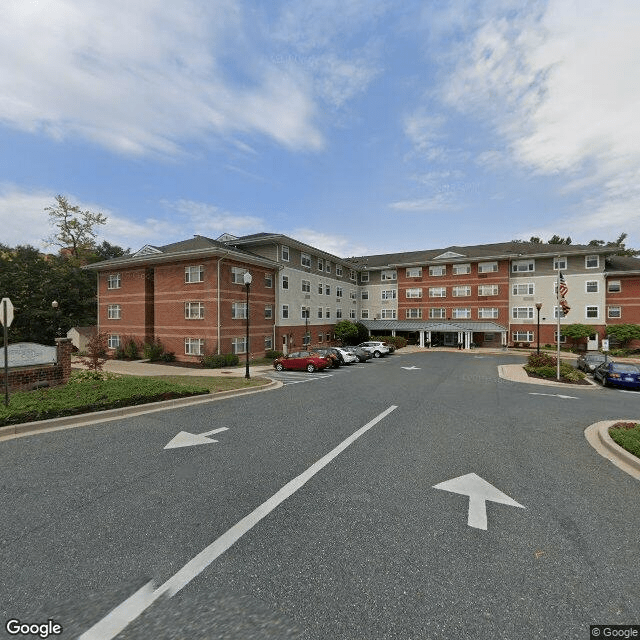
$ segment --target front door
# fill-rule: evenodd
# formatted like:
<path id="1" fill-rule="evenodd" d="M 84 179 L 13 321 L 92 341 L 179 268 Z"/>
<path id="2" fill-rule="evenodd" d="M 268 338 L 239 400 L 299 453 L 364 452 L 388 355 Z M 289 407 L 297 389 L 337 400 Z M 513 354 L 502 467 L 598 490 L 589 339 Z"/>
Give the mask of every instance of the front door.
<path id="1" fill-rule="evenodd" d="M 590 351 L 598 351 L 599 335 L 595 333 L 588 337 L 587 344 L 587 350 Z"/>

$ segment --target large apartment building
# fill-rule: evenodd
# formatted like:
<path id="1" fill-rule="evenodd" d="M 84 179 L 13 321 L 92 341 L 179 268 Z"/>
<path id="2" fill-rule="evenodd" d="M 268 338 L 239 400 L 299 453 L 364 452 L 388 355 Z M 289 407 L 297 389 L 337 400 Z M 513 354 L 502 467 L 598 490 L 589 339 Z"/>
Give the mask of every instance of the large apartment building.
<path id="1" fill-rule="evenodd" d="M 589 348 L 597 348 L 608 323 L 640 322 L 640 259 L 613 256 L 614 248 L 513 242 L 348 258 L 337 257 L 282 234 L 260 233 L 239 238 L 226 234 L 215 240 L 201 236 L 164 246 L 145 246 L 134 254 L 88 266 L 98 272 L 98 330 L 109 335 L 109 347 L 114 350 L 130 336 L 141 342 L 159 340 L 181 360 L 191 360 L 208 353 L 250 353 L 256 357 L 271 349 L 288 351 L 308 345 L 331 344 L 334 324 L 344 319 L 361 322 L 374 334 L 402 334 L 422 345 L 497 346 L 556 342 L 558 314 L 557 295 L 558 273 L 562 273 L 569 290 L 567 297 L 571 309 L 566 317 L 561 313 L 561 324 L 580 323 L 594 326 Z M 248 270 L 252 276 L 248 311 L 244 275 Z M 249 316 L 250 340 L 246 343 L 247 312 Z"/>

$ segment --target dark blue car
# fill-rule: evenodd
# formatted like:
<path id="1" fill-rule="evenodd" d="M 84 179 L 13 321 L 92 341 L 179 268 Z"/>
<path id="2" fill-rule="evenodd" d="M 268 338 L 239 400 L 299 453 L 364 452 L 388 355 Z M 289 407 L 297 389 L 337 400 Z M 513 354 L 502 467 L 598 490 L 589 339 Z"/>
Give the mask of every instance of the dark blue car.
<path id="1" fill-rule="evenodd" d="M 597 367 L 594 372 L 594 379 L 601 382 L 603 386 L 611 385 L 633 389 L 640 389 L 640 368 L 633 364 L 614 362 L 609 361 L 602 364 Z"/>

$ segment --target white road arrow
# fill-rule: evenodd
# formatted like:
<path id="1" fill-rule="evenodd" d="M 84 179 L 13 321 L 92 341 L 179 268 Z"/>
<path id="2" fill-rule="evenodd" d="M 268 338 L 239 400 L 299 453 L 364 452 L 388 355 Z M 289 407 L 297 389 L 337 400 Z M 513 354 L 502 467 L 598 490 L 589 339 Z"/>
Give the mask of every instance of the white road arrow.
<path id="1" fill-rule="evenodd" d="M 193 434 L 188 432 L 182 431 L 177 434 L 163 449 L 168 449 L 184 447 L 205 444 L 218 442 L 219 441 L 206 437 L 229 429 L 225 427 L 221 427 L 201 434 Z"/>
<path id="2" fill-rule="evenodd" d="M 410 366 L 412 367 L 400 367 L 406 370 L 419 370 L 421 369 L 415 366 Z"/>
<path id="3" fill-rule="evenodd" d="M 530 392 L 529 395 L 548 396 L 553 397 L 557 397 L 563 399 L 579 399 L 579 398 L 571 396 L 564 395 L 558 394 L 538 393 L 534 392 Z"/>
<path id="4" fill-rule="evenodd" d="M 470 473 L 435 485 L 434 488 L 469 496 L 468 519 L 468 526 L 485 530 L 487 529 L 486 500 L 522 508 L 526 508 L 474 473 Z"/>

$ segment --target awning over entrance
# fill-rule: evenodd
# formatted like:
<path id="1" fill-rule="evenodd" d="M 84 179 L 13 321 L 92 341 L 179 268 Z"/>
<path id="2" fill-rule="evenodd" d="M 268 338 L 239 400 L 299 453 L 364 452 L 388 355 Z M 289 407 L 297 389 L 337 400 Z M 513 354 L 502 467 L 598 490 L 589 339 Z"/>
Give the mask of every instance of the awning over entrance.
<path id="1" fill-rule="evenodd" d="M 441 321 L 433 320 L 426 321 L 418 320 L 401 321 L 397 320 L 361 320 L 360 322 L 371 332 L 394 335 L 398 332 L 411 332 L 418 333 L 420 345 L 425 347 L 425 343 L 431 343 L 436 336 L 445 336 L 447 344 L 459 344 L 468 349 L 474 342 L 474 334 L 500 334 L 500 344 L 506 345 L 508 329 L 498 323 L 487 321 L 460 321 L 445 320 Z"/>

